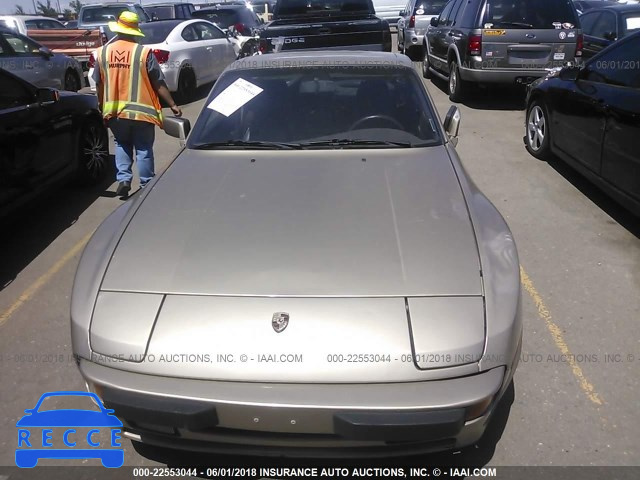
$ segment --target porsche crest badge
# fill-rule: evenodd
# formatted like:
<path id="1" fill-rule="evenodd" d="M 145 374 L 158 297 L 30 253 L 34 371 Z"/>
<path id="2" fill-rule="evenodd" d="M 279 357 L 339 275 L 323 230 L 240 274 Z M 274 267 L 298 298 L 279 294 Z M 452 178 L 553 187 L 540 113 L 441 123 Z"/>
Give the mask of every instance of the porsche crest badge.
<path id="1" fill-rule="evenodd" d="M 285 312 L 277 312 L 273 314 L 272 321 L 272 326 L 275 332 L 279 333 L 286 329 L 288 325 L 289 321 L 289 314 Z"/>

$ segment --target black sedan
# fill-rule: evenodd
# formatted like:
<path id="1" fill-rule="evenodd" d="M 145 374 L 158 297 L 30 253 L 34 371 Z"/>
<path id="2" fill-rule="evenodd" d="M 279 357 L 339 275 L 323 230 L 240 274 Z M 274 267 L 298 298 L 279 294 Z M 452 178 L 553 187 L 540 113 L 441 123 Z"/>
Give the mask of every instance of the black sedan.
<path id="1" fill-rule="evenodd" d="M 629 209 L 640 216 L 640 157 L 638 153 L 640 134 L 640 31 L 619 41 L 579 67 L 566 67 L 534 82 L 529 88 L 527 97 L 526 130 L 524 139 L 527 150 L 535 157 L 546 160 L 554 154 L 571 165 Z"/>
<path id="2" fill-rule="evenodd" d="M 93 184 L 103 179 L 108 169 L 109 156 L 107 131 L 97 106 L 96 96 L 59 91 L 49 88 L 39 88 L 0 68 L 0 218 L 4 217 L 29 201 L 73 178 L 79 179 L 82 183 Z"/>
<path id="3" fill-rule="evenodd" d="M 602 2 L 602 6 L 598 8 L 594 8 L 580 16 L 580 21 L 584 37 L 583 59 L 590 58 L 617 40 L 640 30 L 640 4 L 610 4 Z"/>

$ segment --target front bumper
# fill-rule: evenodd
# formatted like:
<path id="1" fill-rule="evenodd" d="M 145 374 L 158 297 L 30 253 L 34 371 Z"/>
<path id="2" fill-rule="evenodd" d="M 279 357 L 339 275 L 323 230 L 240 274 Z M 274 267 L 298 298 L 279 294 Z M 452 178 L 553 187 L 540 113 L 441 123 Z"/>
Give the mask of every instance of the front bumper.
<path id="1" fill-rule="evenodd" d="M 99 394 L 108 408 L 113 408 L 124 424 L 124 435 L 133 440 L 157 447 L 196 452 L 299 456 L 362 457 L 373 455 L 402 455 L 460 448 L 477 442 L 483 434 L 490 416 L 505 388 L 505 367 L 500 367 L 478 374 L 453 379 L 418 382 L 375 384 L 282 384 L 195 380 L 137 374 L 107 367 L 82 359 L 78 365 L 90 389 Z M 484 409 L 478 409 L 484 402 Z"/>

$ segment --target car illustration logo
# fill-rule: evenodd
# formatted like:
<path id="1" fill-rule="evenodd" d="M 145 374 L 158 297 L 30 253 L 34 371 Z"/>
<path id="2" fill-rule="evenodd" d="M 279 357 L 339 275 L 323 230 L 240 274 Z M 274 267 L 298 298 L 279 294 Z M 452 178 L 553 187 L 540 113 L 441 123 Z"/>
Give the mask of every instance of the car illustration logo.
<path id="1" fill-rule="evenodd" d="M 18 429 L 18 444 L 15 454 L 16 465 L 21 468 L 34 468 L 40 459 L 100 459 L 104 467 L 111 468 L 120 468 L 124 462 L 124 451 L 120 442 L 122 423 L 114 414 L 114 410 L 105 408 L 99 397 L 95 393 L 78 391 L 61 391 L 59 392 L 49 392 L 42 395 L 34 408 L 25 410 L 26 415 L 16 422 Z M 47 408 L 43 402 L 50 406 L 50 399 L 58 400 L 67 397 L 81 402 L 81 396 L 92 400 L 95 406 L 90 409 Z"/>
<path id="2" fill-rule="evenodd" d="M 288 325 L 289 321 L 289 314 L 285 312 L 277 312 L 273 314 L 272 321 L 272 326 L 275 332 L 279 333 L 286 329 Z"/>

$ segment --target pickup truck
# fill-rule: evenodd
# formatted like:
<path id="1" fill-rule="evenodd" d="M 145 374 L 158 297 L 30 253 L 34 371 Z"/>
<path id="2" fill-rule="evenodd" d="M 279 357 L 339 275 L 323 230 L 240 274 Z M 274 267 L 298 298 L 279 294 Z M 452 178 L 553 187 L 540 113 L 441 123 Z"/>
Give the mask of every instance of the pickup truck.
<path id="1" fill-rule="evenodd" d="M 259 32 L 259 51 L 265 53 L 303 49 L 316 49 L 391 51 L 391 35 L 388 22 L 377 17 L 371 0 L 278 0 L 274 10 L 273 21 L 265 25 Z"/>
<path id="2" fill-rule="evenodd" d="M 106 40 L 99 29 L 69 29 L 56 20 L 45 17 L 13 15 L 0 16 L 0 25 L 11 29 L 29 37 L 49 49 L 56 54 L 64 54 L 78 61 L 85 72 L 88 71 L 88 61 L 91 52 L 101 46 Z"/>

